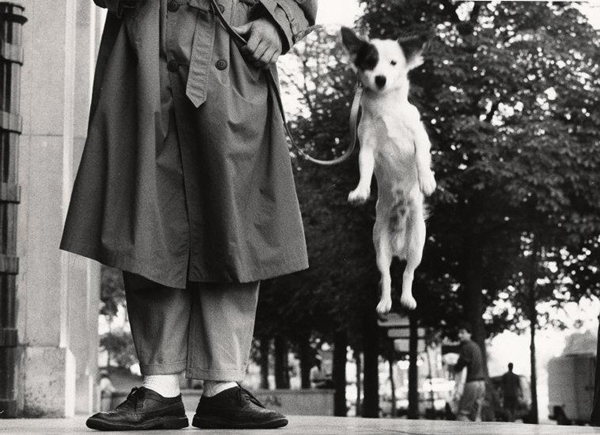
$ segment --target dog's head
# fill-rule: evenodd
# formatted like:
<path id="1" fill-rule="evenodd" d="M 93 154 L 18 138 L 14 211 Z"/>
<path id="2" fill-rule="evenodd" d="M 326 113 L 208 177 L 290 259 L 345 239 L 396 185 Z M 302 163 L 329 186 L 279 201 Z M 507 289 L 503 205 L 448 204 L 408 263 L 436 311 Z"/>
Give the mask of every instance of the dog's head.
<path id="1" fill-rule="evenodd" d="M 377 92 L 382 92 L 401 87 L 407 84 L 409 71 L 423 63 L 422 54 L 428 43 L 428 36 L 422 35 L 394 40 L 386 40 L 376 39 L 368 40 L 358 37 L 351 28 L 341 27 L 342 41 L 350 55 L 353 65 L 357 72 L 361 81 L 365 87 Z"/>

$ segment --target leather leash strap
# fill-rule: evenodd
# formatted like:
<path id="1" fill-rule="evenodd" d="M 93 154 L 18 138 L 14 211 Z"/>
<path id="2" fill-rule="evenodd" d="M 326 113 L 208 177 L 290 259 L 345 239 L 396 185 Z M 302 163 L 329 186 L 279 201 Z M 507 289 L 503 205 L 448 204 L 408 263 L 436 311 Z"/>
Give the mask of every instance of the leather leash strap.
<path id="1" fill-rule="evenodd" d="M 349 158 L 356 146 L 357 139 L 356 135 L 358 123 L 358 118 L 362 93 L 362 87 L 358 86 L 356 90 L 351 108 L 350 119 L 349 123 L 351 136 L 349 146 L 345 153 L 339 157 L 329 160 L 321 160 L 312 157 L 296 144 L 287 122 L 281 97 L 277 83 L 271 71 L 267 69 L 267 79 L 268 85 L 275 97 L 281 114 L 286 132 L 293 146 L 303 158 L 314 163 L 325 166 L 332 166 L 343 162 Z M 210 0 L 213 11 L 220 21 L 223 26 L 233 39 L 236 45 L 241 48 L 247 44 L 247 40 L 234 30 L 226 20 L 218 6 L 216 0 Z"/>

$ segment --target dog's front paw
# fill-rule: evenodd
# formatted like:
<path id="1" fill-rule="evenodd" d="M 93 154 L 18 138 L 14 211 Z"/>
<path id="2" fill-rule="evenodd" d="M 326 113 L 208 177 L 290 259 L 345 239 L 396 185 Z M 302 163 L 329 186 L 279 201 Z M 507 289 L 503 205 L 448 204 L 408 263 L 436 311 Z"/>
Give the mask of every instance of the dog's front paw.
<path id="1" fill-rule="evenodd" d="M 400 302 L 406 309 L 410 310 L 414 310 L 417 306 L 417 302 L 416 301 L 412 295 L 406 295 L 402 294 Z"/>
<path id="2" fill-rule="evenodd" d="M 350 192 L 348 196 L 348 200 L 350 203 L 357 204 L 361 204 L 365 202 L 366 202 L 370 195 L 370 189 L 363 189 L 359 187 L 356 188 L 356 189 Z"/>
<path id="3" fill-rule="evenodd" d="M 436 187 L 436 183 L 434 175 L 432 171 L 428 171 L 419 177 L 420 188 L 424 195 L 428 196 L 432 194 Z"/>
<path id="4" fill-rule="evenodd" d="M 391 298 L 384 298 L 382 297 L 376 308 L 377 313 L 381 315 L 384 315 L 390 312 L 392 305 L 392 303 Z"/>

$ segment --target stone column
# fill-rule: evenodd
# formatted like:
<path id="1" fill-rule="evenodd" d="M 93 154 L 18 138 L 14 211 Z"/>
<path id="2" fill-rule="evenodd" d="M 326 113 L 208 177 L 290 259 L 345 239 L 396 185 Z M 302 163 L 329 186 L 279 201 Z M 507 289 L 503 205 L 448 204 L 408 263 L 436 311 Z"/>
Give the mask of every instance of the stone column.
<path id="1" fill-rule="evenodd" d="M 23 35 L 25 63 L 22 72 L 22 102 L 23 129 L 19 167 L 22 190 L 18 232 L 18 245 L 21 264 L 18 280 L 18 332 L 22 351 L 18 373 L 19 406 L 24 416 L 65 417 L 77 412 L 90 413 L 95 406 L 96 396 L 98 298 L 100 282 L 99 267 L 96 263 L 61 252 L 58 248 L 73 181 L 85 138 L 96 49 L 100 34 L 97 10 L 92 1 L 76 0 L 22 0 L 28 22 Z"/>

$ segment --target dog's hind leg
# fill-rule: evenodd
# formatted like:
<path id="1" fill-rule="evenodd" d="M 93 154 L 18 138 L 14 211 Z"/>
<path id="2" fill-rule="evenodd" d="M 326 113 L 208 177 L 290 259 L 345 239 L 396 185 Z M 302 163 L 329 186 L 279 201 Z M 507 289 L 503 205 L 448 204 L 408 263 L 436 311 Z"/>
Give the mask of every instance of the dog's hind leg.
<path id="1" fill-rule="evenodd" d="M 376 309 L 379 314 L 387 314 L 391 309 L 392 304 L 391 293 L 391 274 L 390 270 L 393 254 L 389 233 L 386 226 L 381 224 L 380 222 L 376 222 L 374 228 L 373 236 L 376 253 L 376 263 L 381 275 L 380 285 L 381 291 L 381 297 Z"/>
<path id="2" fill-rule="evenodd" d="M 412 210 L 407 222 L 407 242 L 405 246 L 405 252 L 406 264 L 403 276 L 401 299 L 401 304 L 406 308 L 411 310 L 415 308 L 417 304 L 412 294 L 412 286 L 414 278 L 414 273 L 421 261 L 426 235 L 425 219 L 421 210 Z"/>

